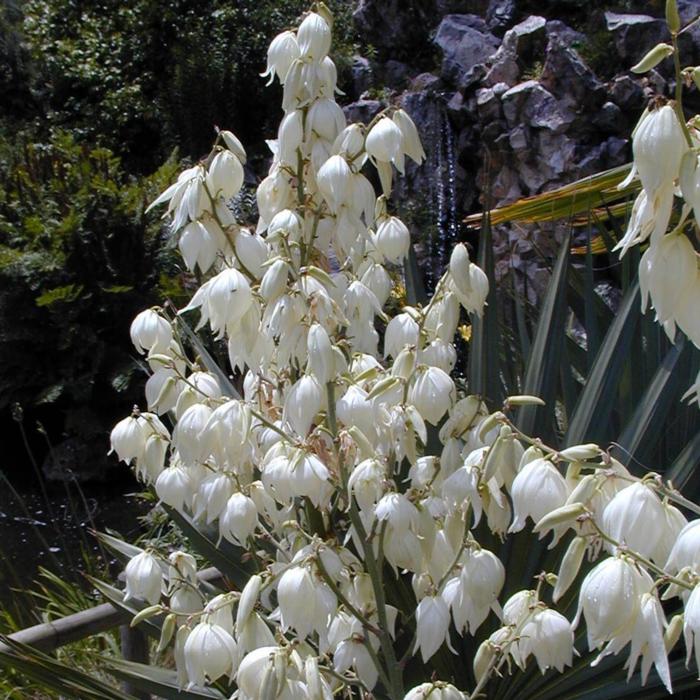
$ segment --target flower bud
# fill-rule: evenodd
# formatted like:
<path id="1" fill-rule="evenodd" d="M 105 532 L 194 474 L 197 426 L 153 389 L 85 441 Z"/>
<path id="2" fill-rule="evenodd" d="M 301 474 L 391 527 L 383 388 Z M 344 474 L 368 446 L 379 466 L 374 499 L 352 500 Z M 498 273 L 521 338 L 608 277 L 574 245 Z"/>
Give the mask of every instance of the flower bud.
<path id="1" fill-rule="evenodd" d="M 585 554 L 586 548 L 586 542 L 584 538 L 580 537 L 575 537 L 565 552 L 554 589 L 553 594 L 553 601 L 556 603 L 564 594 L 569 588 L 577 576 Z"/>

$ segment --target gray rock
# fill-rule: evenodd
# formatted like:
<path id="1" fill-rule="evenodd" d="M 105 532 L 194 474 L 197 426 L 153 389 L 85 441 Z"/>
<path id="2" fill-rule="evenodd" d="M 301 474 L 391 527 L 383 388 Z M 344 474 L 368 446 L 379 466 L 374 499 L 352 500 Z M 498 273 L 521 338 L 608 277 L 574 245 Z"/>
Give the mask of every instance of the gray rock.
<path id="1" fill-rule="evenodd" d="M 448 101 L 446 105 L 446 110 L 451 122 L 460 130 L 468 123 L 470 116 L 470 111 L 464 97 L 461 92 L 456 91 Z"/>
<path id="2" fill-rule="evenodd" d="M 512 86 L 517 83 L 524 67 L 533 65 L 536 61 L 544 61 L 547 39 L 546 30 L 546 21 L 543 17 L 531 16 L 507 31 L 499 48 L 489 61 L 490 67 L 486 75 L 485 84 L 492 86 L 497 83 L 502 82 Z"/>
<path id="3" fill-rule="evenodd" d="M 515 86 L 502 95 L 502 99 L 504 114 L 509 127 L 513 128 L 524 123 L 534 128 L 547 130 L 557 133 L 563 132 L 574 121 L 574 115 L 563 105 L 558 102 L 553 95 L 535 80 L 530 80 Z"/>
<path id="4" fill-rule="evenodd" d="M 556 37 L 564 44 L 575 48 L 576 46 L 585 44 L 587 38 L 584 34 L 573 29 L 560 20 L 551 20 L 546 22 L 546 30 L 548 37 Z"/>
<path id="5" fill-rule="evenodd" d="M 421 73 L 412 80 L 409 88 L 411 92 L 436 91 L 443 87 L 443 83 L 439 77 L 431 73 Z"/>
<path id="6" fill-rule="evenodd" d="M 373 82 L 373 71 L 369 60 L 361 56 L 355 55 L 352 59 L 351 71 L 352 81 L 352 93 L 351 97 L 355 99 L 359 99 L 360 95 L 370 88 Z"/>
<path id="7" fill-rule="evenodd" d="M 406 63 L 390 59 L 382 65 L 381 75 L 382 83 L 391 88 L 398 90 L 404 89 L 408 84 L 410 79 L 411 69 Z"/>
<path id="8" fill-rule="evenodd" d="M 525 150 L 530 144 L 526 126 L 520 125 L 508 134 L 508 141 L 512 149 L 516 152 Z"/>
<path id="9" fill-rule="evenodd" d="M 627 121 L 619 108 L 615 103 L 608 101 L 603 104 L 598 112 L 594 114 L 592 122 L 594 125 L 606 134 L 614 134 L 623 133 L 627 126 Z"/>
<path id="10" fill-rule="evenodd" d="M 615 78 L 612 82 L 609 88 L 609 93 L 612 100 L 616 104 L 625 112 L 630 113 L 638 113 L 642 111 L 644 105 L 645 99 L 643 88 L 638 81 L 627 75 L 623 75 Z"/>
<path id="11" fill-rule="evenodd" d="M 489 32 L 483 19 L 475 15 L 447 15 L 440 23 L 433 42 L 442 50 L 443 58 L 441 74 L 444 79 L 461 88 L 466 88 L 482 77 L 485 72 L 484 65 L 486 61 L 494 52 L 499 44 L 497 38 Z"/>
<path id="12" fill-rule="evenodd" d="M 487 72 L 484 79 L 485 84 L 492 87 L 498 84 L 505 84 L 509 88 L 517 84 L 521 72 L 520 67 L 516 56 L 504 50 L 499 50 L 489 59 L 490 67 Z"/>
<path id="13" fill-rule="evenodd" d="M 383 49 L 405 51 L 427 43 L 430 32 L 437 22 L 436 6 L 434 0 L 361 0 L 353 14 L 355 26 L 365 39 L 378 48 Z"/>
<path id="14" fill-rule="evenodd" d="M 664 20 L 658 19 L 647 15 L 635 14 L 623 14 L 611 12 L 605 12 L 605 18 L 607 29 L 612 33 L 617 53 L 627 67 L 635 64 L 652 48 L 657 44 L 669 40 L 669 34 Z"/>
<path id="15" fill-rule="evenodd" d="M 493 85 L 492 89 L 495 95 L 500 98 L 506 92 L 511 88 L 507 83 L 500 82 Z"/>
<path id="16" fill-rule="evenodd" d="M 367 124 L 382 110 L 383 106 L 381 102 L 376 100 L 361 99 L 345 106 L 343 110 L 349 122 L 360 122 Z"/>
<path id="17" fill-rule="evenodd" d="M 516 0 L 490 0 L 486 14 L 486 23 L 490 31 L 497 36 L 502 36 L 509 27 L 513 25 L 517 10 L 516 4 Z"/>
<path id="18" fill-rule="evenodd" d="M 487 122 L 501 117 L 501 101 L 492 88 L 482 88 L 476 91 L 476 107 L 479 117 L 482 122 Z"/>
<path id="19" fill-rule="evenodd" d="M 437 15 L 441 18 L 449 14 L 476 14 L 480 12 L 484 4 L 479 0 L 436 0 L 435 7 Z"/>
<path id="20" fill-rule="evenodd" d="M 558 36 L 552 36 L 547 47 L 546 58 L 540 80 L 545 88 L 575 111 L 596 109 L 604 102 L 606 95 L 605 87 L 595 74 L 583 61 L 577 52 L 573 49 L 561 42 Z"/>

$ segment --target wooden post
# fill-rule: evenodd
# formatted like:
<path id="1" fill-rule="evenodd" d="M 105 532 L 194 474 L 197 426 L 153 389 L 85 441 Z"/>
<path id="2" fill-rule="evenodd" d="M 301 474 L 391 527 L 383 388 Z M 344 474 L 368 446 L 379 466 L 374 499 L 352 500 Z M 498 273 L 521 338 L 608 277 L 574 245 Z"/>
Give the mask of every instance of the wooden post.
<path id="1" fill-rule="evenodd" d="M 139 629 L 128 624 L 124 624 L 120 626 L 120 634 L 122 657 L 126 660 L 149 665 L 149 655 L 148 640 L 145 634 Z M 135 686 L 129 681 L 124 681 L 123 686 L 124 692 L 133 696 L 139 700 L 151 700 L 151 695 L 141 690 Z"/>

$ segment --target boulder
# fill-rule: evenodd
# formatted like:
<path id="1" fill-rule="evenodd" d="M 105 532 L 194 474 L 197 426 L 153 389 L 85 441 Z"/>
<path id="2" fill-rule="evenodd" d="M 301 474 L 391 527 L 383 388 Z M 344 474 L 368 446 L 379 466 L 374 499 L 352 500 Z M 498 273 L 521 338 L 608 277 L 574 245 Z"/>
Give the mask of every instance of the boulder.
<path id="1" fill-rule="evenodd" d="M 517 83 L 523 70 L 539 61 L 544 61 L 546 43 L 547 45 L 546 21 L 543 17 L 531 16 L 506 32 L 500 47 L 490 59 L 489 63 L 490 67 L 485 79 L 485 83 L 490 86 L 502 82 L 512 86 Z"/>
<path id="2" fill-rule="evenodd" d="M 563 132 L 574 121 L 574 115 L 537 81 L 529 80 L 514 87 L 503 94 L 502 99 L 503 109 L 506 120 L 511 129 L 521 124 L 525 124 L 533 128 L 547 130 L 557 133 Z"/>
<path id="3" fill-rule="evenodd" d="M 500 118 L 502 113 L 501 105 L 501 101 L 492 88 L 482 88 L 476 91 L 476 107 L 479 117 L 482 122 L 488 122 L 492 120 Z"/>
<path id="4" fill-rule="evenodd" d="M 593 116 L 592 124 L 606 134 L 620 134 L 627 131 L 628 120 L 623 116 L 621 109 L 613 102 L 609 101 L 604 103 L 598 111 Z"/>
<path id="5" fill-rule="evenodd" d="M 617 53 L 627 67 L 634 65 L 652 48 L 658 43 L 668 41 L 670 37 L 664 20 L 641 14 L 624 14 L 612 12 L 605 12 L 606 27 L 612 34 Z"/>
<path id="6" fill-rule="evenodd" d="M 584 62 L 576 51 L 563 43 L 558 35 L 552 35 L 547 47 L 545 60 L 540 81 L 545 88 L 575 111 L 596 109 L 606 100 L 606 90 L 603 84 L 594 73 Z"/>
<path id="7" fill-rule="evenodd" d="M 554 37 L 558 38 L 565 45 L 575 48 L 586 43 L 586 35 L 573 29 L 560 20 L 549 20 L 546 24 L 546 31 L 549 38 Z"/>
<path id="8" fill-rule="evenodd" d="M 352 57 L 351 72 L 351 85 L 352 89 L 351 96 L 354 99 L 359 99 L 362 94 L 372 86 L 374 78 L 372 68 L 369 60 L 361 56 L 356 55 Z"/>
<path id="9" fill-rule="evenodd" d="M 392 51 L 394 56 L 414 52 L 420 47 L 428 44 L 429 34 L 437 22 L 436 4 L 431 0 L 361 0 L 353 14 L 355 26 L 364 39 L 378 48 Z"/>
<path id="10" fill-rule="evenodd" d="M 517 13 L 516 0 L 490 0 L 486 14 L 486 23 L 489 30 L 496 36 L 501 36 L 513 25 Z"/>
<path id="11" fill-rule="evenodd" d="M 628 75 L 623 75 L 615 78 L 609 86 L 609 94 L 612 101 L 620 107 L 622 111 L 631 114 L 635 113 L 639 114 L 643 110 L 645 99 L 644 91 L 639 81 L 634 79 Z"/>
<path id="12" fill-rule="evenodd" d="M 443 57 L 441 76 L 452 84 L 464 89 L 481 78 L 485 72 L 484 64 L 495 51 L 498 46 L 498 39 L 489 32 L 483 19 L 475 15 L 454 15 L 445 16 L 439 26 L 434 39 L 435 45 L 442 51 Z"/>
<path id="13" fill-rule="evenodd" d="M 396 90 L 402 90 L 406 88 L 410 80 L 412 72 L 410 66 L 402 62 L 390 59 L 383 64 L 381 72 L 381 84 Z"/>
<path id="14" fill-rule="evenodd" d="M 369 123 L 383 108 L 383 103 L 377 100 L 361 99 L 345 106 L 343 110 L 349 122 L 361 122 L 365 124 Z"/>

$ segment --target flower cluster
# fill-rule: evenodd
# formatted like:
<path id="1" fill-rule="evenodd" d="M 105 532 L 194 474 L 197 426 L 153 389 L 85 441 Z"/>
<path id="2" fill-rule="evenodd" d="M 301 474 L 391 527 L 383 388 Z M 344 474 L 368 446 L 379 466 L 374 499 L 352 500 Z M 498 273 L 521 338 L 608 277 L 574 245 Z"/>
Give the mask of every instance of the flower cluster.
<path id="1" fill-rule="evenodd" d="M 508 416 L 508 409 L 537 399 L 511 396 L 502 411 L 489 412 L 481 398 L 467 395 L 451 376 L 457 357 L 453 342 L 462 313 L 482 315 L 489 283 L 462 243 L 458 245 L 427 304 L 405 305 L 390 317 L 387 302 L 398 284 L 411 243 L 407 226 L 392 212 L 389 199 L 395 172 L 403 173 L 407 157 L 420 164 L 424 155 L 414 123 L 404 111 L 390 107 L 367 126 L 348 124 L 335 99 L 336 70 L 329 56 L 332 17 L 321 3 L 295 30 L 282 33 L 270 45 L 266 74 L 282 83 L 284 116 L 276 140 L 270 142 L 273 164 L 256 192 L 260 217 L 254 231 L 237 224 L 227 204 L 242 186 L 245 152 L 233 133 L 221 131 L 210 157 L 184 172 L 153 204 L 165 204 L 187 266 L 205 276 L 201 287 L 175 320 L 160 309 L 145 310 L 132 322 L 131 338 L 153 371 L 146 385 L 147 412 L 136 410 L 112 429 L 112 449 L 154 489 L 160 501 L 200 526 L 209 526 L 255 567 L 239 587 L 211 598 L 199 583 L 194 558 L 185 552 L 141 551 L 128 563 L 126 597 L 150 604 L 139 616 L 165 614 L 160 649 L 172 642 L 181 685 L 232 684 L 241 700 L 331 698 L 340 691 L 382 692 L 393 700 L 466 697 L 446 678 L 404 689 L 403 668 L 414 653 L 427 663 L 458 636 L 473 636 L 487 624 L 493 630 L 471 661 L 476 682 L 471 698 L 506 667 L 564 670 L 573 661 L 575 626 L 585 621 L 589 649 L 615 655 L 629 644 L 629 674 L 641 657 L 643 679 L 653 664 L 670 691 L 671 683 L 667 654 L 684 631 L 689 655 L 700 631 L 700 528 L 671 503 L 677 494 L 653 474 L 640 481 L 596 445 L 575 445 L 559 452 L 520 432 Z M 499 557 L 478 541 L 485 530 L 502 539 L 525 528 L 530 520 L 536 532 L 569 542 L 558 572 L 541 572 L 534 588 L 516 592 L 501 603 L 506 571 Z M 192 314 L 228 349 L 231 377 L 180 332 Z M 674 195 L 666 174 L 653 181 L 641 161 L 638 166 L 657 218 Z M 578 614 L 573 622 L 554 608 L 575 582 L 584 559 L 596 563 L 580 584 Z M 685 604 L 685 615 L 667 623 L 659 598 L 660 586 Z M 653 234 L 657 253 L 672 235 Z M 649 130 L 659 117 L 651 113 L 644 122 Z M 663 306 L 650 283 L 653 304 Z"/>
<path id="2" fill-rule="evenodd" d="M 662 98 L 653 99 L 634 128 L 632 140 L 634 163 L 629 175 L 620 187 L 625 187 L 638 177 L 642 189 L 634 203 L 626 232 L 616 247 L 622 257 L 634 245 L 648 243 L 639 265 L 639 276 L 643 312 L 649 306 L 654 308 L 657 320 L 673 343 L 678 328 L 700 349 L 700 314 L 695 304 L 700 295 L 700 259 L 688 234 L 689 230 L 696 231 L 700 217 L 700 132 L 697 126 L 697 116 L 687 123 L 681 100 L 683 79 L 689 81 L 697 69 L 689 68 L 681 73 L 678 61 L 676 99 L 669 102 Z M 676 37 L 678 29 L 671 29 L 675 45 L 659 44 L 633 70 L 644 72 L 668 56 L 677 53 Z M 700 404 L 700 374 L 684 398 L 691 397 Z M 681 199 L 682 205 L 679 216 L 673 216 L 675 199 Z"/>

